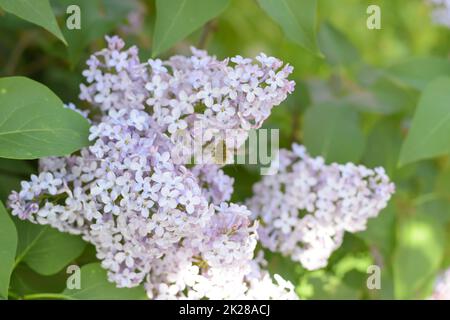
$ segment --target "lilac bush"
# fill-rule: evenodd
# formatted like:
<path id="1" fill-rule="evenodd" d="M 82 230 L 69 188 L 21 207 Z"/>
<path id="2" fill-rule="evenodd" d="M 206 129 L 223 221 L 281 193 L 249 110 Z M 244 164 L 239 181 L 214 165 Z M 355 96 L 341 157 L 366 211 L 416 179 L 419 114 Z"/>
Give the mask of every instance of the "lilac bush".
<path id="1" fill-rule="evenodd" d="M 111 281 L 119 287 L 132 287 L 144 284 L 149 298 L 162 299 L 297 299 L 293 284 L 276 275 L 273 280 L 268 272 L 262 250 L 255 250 L 259 240 L 265 248 L 285 254 L 310 269 L 324 266 L 331 252 L 341 245 L 344 231 L 353 232 L 364 230 L 368 218 L 375 217 L 386 204 L 395 189 L 381 167 L 373 170 L 350 163 L 325 165 L 323 158 L 311 158 L 303 147 L 294 144 L 293 151 L 282 150 L 279 155 L 280 173 L 266 177 L 254 186 L 255 195 L 244 204 L 230 203 L 234 182 L 215 161 L 217 145 L 226 150 L 225 156 L 228 161 L 248 137 L 249 130 L 259 128 L 275 106 L 281 103 L 294 89 L 294 82 L 287 79 L 293 68 L 274 58 L 261 54 L 254 60 L 238 56 L 221 61 L 201 50 L 192 49 L 192 56 L 174 56 L 166 61 L 156 60 L 140 62 L 136 46 L 124 50 L 124 42 L 117 37 L 107 38 L 108 47 L 92 55 L 84 72 L 87 84 L 82 84 L 80 98 L 94 107 L 90 113 L 78 111 L 91 121 L 90 146 L 71 156 L 40 159 L 40 173 L 23 182 L 21 190 L 10 195 L 8 204 L 14 215 L 38 224 L 49 225 L 63 232 L 80 235 L 95 246 L 97 254 Z M 189 161 L 204 149 L 208 150 L 203 162 L 192 165 Z M 191 142 L 201 137 L 200 149 L 191 148 Z"/>

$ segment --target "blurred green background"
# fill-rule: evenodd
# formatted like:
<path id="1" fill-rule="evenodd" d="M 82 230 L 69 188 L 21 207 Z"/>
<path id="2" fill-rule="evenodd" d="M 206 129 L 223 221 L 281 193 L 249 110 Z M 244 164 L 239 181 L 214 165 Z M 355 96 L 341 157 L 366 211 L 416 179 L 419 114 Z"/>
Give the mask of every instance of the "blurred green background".
<path id="1" fill-rule="evenodd" d="M 286 102 L 274 109 L 265 126 L 280 129 L 280 145 L 287 148 L 294 142 L 305 144 L 313 155 L 323 155 L 328 162 L 355 162 L 370 166 L 384 166 L 396 185 L 397 191 L 390 204 L 377 218 L 370 221 L 367 231 L 355 234 L 347 234 L 343 245 L 332 256 L 326 269 L 311 272 L 277 254 L 268 254 L 270 271 L 281 275 L 294 283 L 300 296 L 307 299 L 423 299 L 430 295 L 436 276 L 450 265 L 450 165 L 446 155 L 398 167 L 399 154 L 421 95 L 428 82 L 439 76 L 450 75 L 450 29 L 432 24 L 430 7 L 424 0 L 318 0 L 317 37 L 323 57 L 311 53 L 288 39 L 281 28 L 252 0 L 232 0 L 224 12 L 159 56 L 163 58 L 176 54 L 189 54 L 189 46 L 201 46 L 220 58 L 238 55 L 253 56 L 261 52 L 275 56 L 294 66 L 292 79 L 296 81 L 296 91 Z M 0 10 L 0 76 L 23 75 L 47 85 L 65 102 L 73 102 L 83 108 L 87 108 L 77 99 L 86 57 L 105 46 L 103 35 L 119 34 L 129 46 L 137 44 L 143 61 L 151 57 L 156 11 L 155 1 L 77 0 L 82 12 L 82 31 L 71 31 L 61 28 L 68 42 L 68 47 L 45 30 Z M 18 294 L 34 292 L 60 292 L 64 285 L 64 272 L 49 276 L 39 275 L 23 263 L 13 273 L 12 286 Z M 234 165 L 226 168 L 226 172 L 235 177 L 234 201 L 242 201 L 251 194 L 252 184 L 260 178 L 258 168 Z M 1 169 L 7 160 L 0 160 L 0 195 L 2 201 L 26 174 L 12 175 Z M 379 264 L 382 269 L 381 290 L 369 290 L 366 285 L 368 265 Z M 381 7 L 381 30 L 369 30 L 366 26 L 367 6 L 375 4 Z M 64 26 L 65 8 L 74 1 L 57 0 L 51 2 L 60 26 Z M 96 260 L 90 246 L 76 262 L 82 264 Z M 324 151 L 322 141 L 330 137 L 332 147 Z M 16 165 L 28 165 L 30 173 L 36 167 L 33 161 Z"/>

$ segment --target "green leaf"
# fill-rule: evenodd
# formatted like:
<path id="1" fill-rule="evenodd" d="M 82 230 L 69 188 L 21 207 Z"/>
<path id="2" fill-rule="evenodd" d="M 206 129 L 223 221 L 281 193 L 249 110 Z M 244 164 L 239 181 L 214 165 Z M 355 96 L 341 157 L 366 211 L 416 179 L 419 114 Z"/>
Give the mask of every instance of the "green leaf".
<path id="1" fill-rule="evenodd" d="M 397 245 L 395 249 L 393 261 L 394 283 L 394 290 L 396 299 L 424 298 L 421 294 L 421 288 L 428 285 L 428 281 L 434 277 L 438 270 L 442 260 L 445 246 L 445 233 L 444 226 L 440 223 L 431 218 L 422 215 L 417 217 L 409 217 L 401 221 L 398 225 L 397 236 L 396 241 Z"/>
<path id="2" fill-rule="evenodd" d="M 402 141 L 400 123 L 392 119 L 386 118 L 382 118 L 375 126 L 370 133 L 367 140 L 367 146 L 363 157 L 363 161 L 367 166 L 372 167 L 381 166 L 385 168 L 388 175 L 392 178 L 396 169 Z"/>
<path id="3" fill-rule="evenodd" d="M 329 63 L 333 65 L 350 65 L 355 63 L 360 60 L 359 52 L 355 47 L 341 31 L 337 29 L 329 22 L 324 22 L 321 26 L 318 37 L 320 46 L 321 49 Z"/>
<path id="4" fill-rule="evenodd" d="M 444 77 L 435 80 L 426 87 L 421 96 L 407 137 L 402 147 L 399 162 L 400 166 L 420 160 L 446 154 L 450 151 L 450 77 Z"/>
<path id="5" fill-rule="evenodd" d="M 391 201 L 387 208 L 381 211 L 378 216 L 368 221 L 366 230 L 362 232 L 357 233 L 356 235 L 361 238 L 365 240 L 369 246 L 374 250 L 378 250 L 384 259 L 384 264 L 389 264 L 392 251 L 393 251 L 395 242 L 395 208 Z"/>
<path id="6" fill-rule="evenodd" d="M 310 153 L 315 156 L 321 155 L 329 162 L 358 162 L 361 157 L 364 150 L 365 140 L 363 133 L 359 125 L 359 118 L 357 113 L 349 107 L 332 103 L 326 104 L 324 103 L 310 108 L 306 111 L 304 119 L 304 143 Z"/>
<path id="7" fill-rule="evenodd" d="M 154 34 L 152 55 L 156 56 L 170 48 L 178 41 L 183 39 L 208 21 L 222 13 L 229 4 L 229 0 L 156 0 L 156 20 Z"/>
<path id="8" fill-rule="evenodd" d="M 450 228 L 447 223 L 446 234 L 446 236 L 444 258 L 442 262 L 441 268 L 444 269 L 446 269 L 450 267 Z"/>
<path id="9" fill-rule="evenodd" d="M 415 108 L 419 95 L 417 90 L 406 85 L 401 81 L 388 75 L 385 71 L 363 64 L 358 64 L 358 70 L 357 81 L 359 85 L 355 86 L 348 94 L 338 99 L 364 112 L 368 112 L 380 114 L 392 114 L 399 113 L 406 110 L 411 110 Z"/>
<path id="10" fill-rule="evenodd" d="M 66 283 L 68 275 L 66 270 L 62 270 L 56 274 L 49 276 L 44 276 L 35 272 L 25 264 L 20 264 L 15 268 L 11 278 L 10 287 L 10 291 L 19 296 L 44 292 L 59 293 L 66 288 Z"/>
<path id="11" fill-rule="evenodd" d="M 436 197 L 434 200 L 428 200 L 418 204 L 418 211 L 424 215 L 431 218 L 435 221 L 447 226 L 450 221 L 450 205 L 449 200 Z"/>
<path id="12" fill-rule="evenodd" d="M 30 79 L 22 77 L 0 78 L 0 157 L 18 159 L 33 159 L 48 156 L 61 156 L 69 154 L 89 144 L 88 138 L 89 122 L 79 114 L 69 109 L 64 108 L 62 102 L 53 92 L 43 85 Z"/>
<path id="13" fill-rule="evenodd" d="M 436 57 L 420 57 L 416 58 L 411 58 L 403 61 L 391 67 L 387 70 L 388 74 L 394 77 L 408 85 L 417 89 L 422 90 L 428 83 L 436 78 L 447 75 L 450 75 L 450 60 Z"/>
<path id="14" fill-rule="evenodd" d="M 334 275 L 323 270 L 318 270 L 309 273 L 304 276 L 296 289 L 300 297 L 304 299 L 325 300 L 332 299 L 345 300 L 349 299 L 351 300 L 360 298 L 360 291 L 352 288 L 343 282 L 343 280 Z"/>
<path id="15" fill-rule="evenodd" d="M 258 0 L 258 2 L 261 7 L 266 13 L 268 15 L 281 26 L 287 38 L 291 41 L 315 54 L 321 55 L 317 44 L 316 33 L 316 18 L 317 4 L 316 0 Z"/>
<path id="16" fill-rule="evenodd" d="M 231 201 L 236 202 L 242 202 L 253 195 L 252 187 L 259 179 L 260 171 L 256 172 L 250 169 L 255 166 L 248 165 L 233 164 L 224 167 L 224 172 L 229 176 L 233 178 L 235 182 L 234 185 L 234 190 Z"/>
<path id="17" fill-rule="evenodd" d="M 21 18 L 42 27 L 48 31 L 53 34 L 65 44 L 68 45 L 58 25 L 49 2 L 48 0 L 0 0 L 0 8 Z"/>
<path id="18" fill-rule="evenodd" d="M 264 250 L 264 254 L 265 258 L 268 262 L 267 269 L 272 275 L 277 274 L 282 275 L 283 278 L 293 283 L 293 284 L 297 284 L 301 278 L 304 270 L 301 264 L 297 262 L 292 260 L 288 257 L 283 256 L 279 253 L 275 253 L 268 250 Z"/>
<path id="19" fill-rule="evenodd" d="M 14 268 L 14 258 L 16 253 L 17 245 L 17 232 L 13 222 L 10 217 L 5 208 L 2 202 L 0 202 L 0 298 L 8 299 L 8 294 L 10 279 L 12 272 Z"/>
<path id="20" fill-rule="evenodd" d="M 62 233 L 48 226 L 43 226 L 34 224 L 27 221 L 16 220 L 15 221 L 19 236 L 17 255 L 15 265 L 19 264 L 20 262 L 24 262 L 33 270 L 43 275 L 51 275 L 56 273 L 63 269 L 68 264 L 79 256 L 83 251 L 86 243 L 78 236 L 71 235 L 66 233 Z"/>
<path id="21" fill-rule="evenodd" d="M 92 299 L 97 300 L 116 299 L 139 300 L 146 299 L 146 295 L 142 287 L 128 288 L 118 288 L 112 283 L 108 281 L 106 271 L 101 267 L 100 263 L 94 263 L 83 266 L 81 269 L 81 289 L 65 289 L 62 294 L 68 299 L 79 299 L 83 300 Z"/>
<path id="22" fill-rule="evenodd" d="M 435 183 L 436 185 L 436 193 L 441 197 L 446 198 L 449 202 L 450 200 L 450 163 L 448 163 L 448 165 L 444 168 L 442 168 L 437 179 Z"/>

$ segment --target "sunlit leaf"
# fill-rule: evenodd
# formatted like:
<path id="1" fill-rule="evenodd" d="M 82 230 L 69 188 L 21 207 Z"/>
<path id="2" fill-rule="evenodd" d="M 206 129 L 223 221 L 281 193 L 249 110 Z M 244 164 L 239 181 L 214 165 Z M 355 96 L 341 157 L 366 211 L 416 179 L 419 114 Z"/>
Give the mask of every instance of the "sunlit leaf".
<path id="1" fill-rule="evenodd" d="M 387 71 L 390 75 L 404 82 L 404 83 L 420 90 L 425 88 L 430 81 L 442 76 L 450 76 L 450 60 L 436 57 L 419 57 L 417 58 L 412 58 L 406 59 L 390 67 Z"/>
<path id="2" fill-rule="evenodd" d="M 177 41 L 181 40 L 203 25 L 205 23 L 218 15 L 225 10 L 229 3 L 229 0 L 156 0 L 156 20 L 154 32 L 153 47 L 152 55 L 157 56 L 174 45 Z"/>
<path id="3" fill-rule="evenodd" d="M 0 157 L 18 159 L 33 159 L 48 156 L 60 156 L 69 154 L 89 144 L 88 138 L 89 122 L 79 114 L 63 107 L 62 101 L 49 89 L 36 81 L 22 77 L 0 78 Z"/>
<path id="4" fill-rule="evenodd" d="M 324 22 L 321 26 L 318 37 L 319 37 L 319 41 L 320 47 L 325 56 L 329 63 L 336 65 L 340 64 L 343 65 L 350 65 L 358 62 L 360 58 L 358 50 L 356 48 L 342 32 L 335 27 L 329 22 Z"/>
<path id="5" fill-rule="evenodd" d="M 437 272 L 443 257 L 445 245 L 445 239 L 444 226 L 440 223 L 423 215 L 419 217 L 409 217 L 402 220 L 398 225 L 396 241 L 396 246 L 393 263 L 395 295 L 397 299 L 420 298 L 424 298 L 419 290 L 423 286 L 427 285 L 427 281 L 432 281 Z"/>
<path id="6" fill-rule="evenodd" d="M 65 289 L 62 294 L 68 299 L 79 299 L 83 300 L 88 299 L 95 299 L 99 300 L 108 299 L 122 299 L 139 300 L 146 299 L 146 295 L 143 287 L 127 288 L 119 288 L 114 284 L 108 281 L 106 271 L 101 267 L 100 263 L 94 263 L 83 266 L 81 269 L 81 289 Z"/>
<path id="7" fill-rule="evenodd" d="M 365 138 L 359 124 L 358 114 L 353 110 L 346 106 L 329 103 L 313 106 L 306 111 L 303 123 L 304 129 L 304 143 L 310 153 L 315 156 L 320 155 L 324 157 L 328 162 L 356 162 L 361 158 L 365 144 Z"/>
<path id="8" fill-rule="evenodd" d="M 319 54 L 320 52 L 317 44 L 316 33 L 316 18 L 317 4 L 316 0 L 258 0 L 258 2 L 261 7 L 266 13 L 268 15 L 281 26 L 285 34 L 289 40 L 301 46 L 315 54 Z"/>
<path id="9" fill-rule="evenodd" d="M 49 2 L 49 0 L 0 0 L 0 8 L 21 18 L 28 21 L 40 26 L 44 28 L 53 34 L 58 38 L 65 44 L 68 45 L 58 25 Z"/>
<path id="10" fill-rule="evenodd" d="M 433 81 L 427 86 L 423 92 L 419 102 L 407 137 L 402 147 L 399 161 L 399 165 L 401 165 L 446 154 L 450 151 L 450 77 L 443 77 Z"/>

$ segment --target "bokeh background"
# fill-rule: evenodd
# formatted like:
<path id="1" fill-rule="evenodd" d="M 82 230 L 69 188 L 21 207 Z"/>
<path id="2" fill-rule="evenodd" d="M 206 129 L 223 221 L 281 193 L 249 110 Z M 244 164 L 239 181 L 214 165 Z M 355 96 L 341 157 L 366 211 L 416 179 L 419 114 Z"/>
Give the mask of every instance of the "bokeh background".
<path id="1" fill-rule="evenodd" d="M 163 58 L 175 54 L 189 54 L 189 46 L 198 46 L 221 58 L 237 55 L 253 56 L 261 52 L 278 57 L 294 66 L 293 78 L 296 82 L 296 92 L 274 110 L 264 127 L 280 129 L 280 145 L 287 148 L 294 142 L 305 144 L 311 154 L 324 156 L 328 162 L 356 162 L 370 167 L 383 166 L 396 185 L 397 191 L 390 204 L 376 219 L 371 220 L 366 231 L 355 234 L 347 234 L 343 244 L 332 256 L 327 267 L 316 271 L 308 271 L 280 255 L 268 254 L 270 272 L 282 275 L 294 283 L 300 296 L 306 299 L 423 299 L 430 296 L 437 276 L 450 266 L 450 165 L 447 155 L 398 166 L 399 155 L 422 91 L 430 80 L 443 75 L 450 75 L 450 28 L 433 23 L 431 6 L 424 0 L 318 0 L 317 35 L 322 57 L 311 53 L 286 37 L 280 27 L 252 0 L 233 0 L 224 12 L 159 56 Z M 45 30 L 0 10 L 0 76 L 24 75 L 50 87 L 64 102 L 73 102 L 81 108 L 87 108 L 78 99 L 79 85 L 83 80 L 81 74 L 88 56 L 105 45 L 103 35 L 119 34 L 129 45 L 138 45 L 142 60 L 151 58 L 156 9 L 154 0 L 129 1 L 111 0 L 50 1 L 60 25 L 64 25 L 66 7 L 74 2 L 81 7 L 83 28 L 79 31 L 61 30 L 69 43 L 68 47 Z M 11 285 L 17 293 L 60 292 L 65 285 L 66 274 L 64 270 L 56 275 L 44 276 L 33 271 L 24 262 L 14 270 Z M 259 169 L 253 166 L 234 165 L 226 167 L 226 172 L 235 177 L 234 201 L 241 201 L 250 196 L 253 183 L 260 179 Z M 10 166 L 12 160 L 0 160 L 0 198 L 4 201 L 9 193 L 36 168 L 36 162 L 15 162 L 14 167 L 21 168 L 16 175 L 1 169 Z M 381 30 L 370 30 L 366 27 L 367 7 L 376 3 L 381 9 Z M 366 285 L 368 265 L 381 265 L 381 290 L 369 290 Z M 88 246 L 75 263 L 82 265 L 96 260 L 93 248 Z M 322 139 L 330 139 L 330 149 L 322 149 Z"/>

